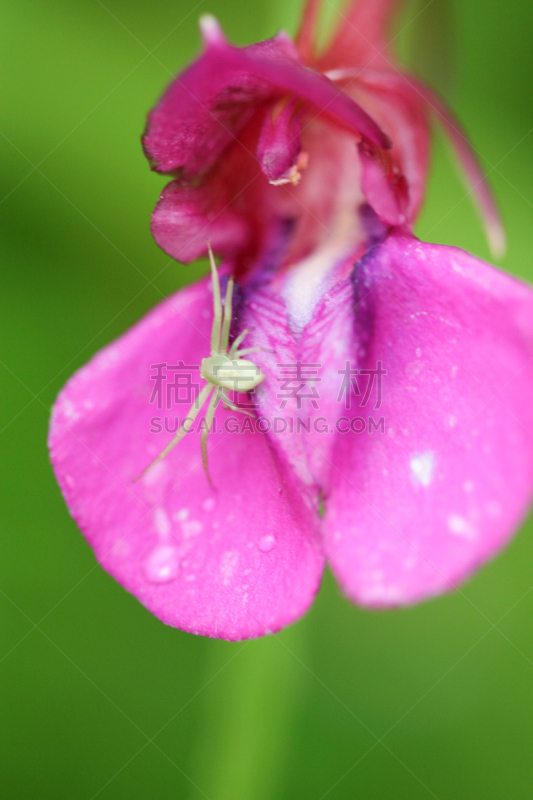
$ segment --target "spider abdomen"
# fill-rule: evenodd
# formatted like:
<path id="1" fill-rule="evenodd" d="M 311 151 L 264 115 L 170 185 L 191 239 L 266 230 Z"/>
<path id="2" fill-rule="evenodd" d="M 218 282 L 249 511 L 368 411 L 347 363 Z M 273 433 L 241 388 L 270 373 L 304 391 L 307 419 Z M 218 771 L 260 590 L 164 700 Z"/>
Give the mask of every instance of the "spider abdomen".
<path id="1" fill-rule="evenodd" d="M 243 358 L 229 358 L 223 355 L 215 355 L 203 359 L 201 365 L 201 374 L 203 379 L 217 387 L 237 392 L 245 393 L 255 388 L 264 378 L 260 368 L 252 362 Z"/>

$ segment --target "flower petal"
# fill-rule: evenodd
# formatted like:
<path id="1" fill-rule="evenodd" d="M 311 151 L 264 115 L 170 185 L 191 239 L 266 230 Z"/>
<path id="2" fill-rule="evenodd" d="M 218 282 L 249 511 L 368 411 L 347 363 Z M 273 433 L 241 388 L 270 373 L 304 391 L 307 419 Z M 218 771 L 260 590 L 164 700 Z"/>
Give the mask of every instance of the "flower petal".
<path id="1" fill-rule="evenodd" d="M 322 2 L 322 0 L 306 0 L 295 41 L 300 56 L 305 63 L 312 62 L 314 58 L 317 41 L 317 28 Z"/>
<path id="2" fill-rule="evenodd" d="M 262 350 L 254 356 L 266 378 L 254 395 L 259 414 L 265 420 L 273 446 L 306 488 L 305 493 L 318 508 L 321 486 L 329 469 L 329 448 L 332 443 L 328 425 L 334 424 L 338 391 L 338 361 L 353 348 L 353 318 L 350 305 L 351 287 L 348 280 L 332 286 L 316 309 L 310 321 L 302 331 L 295 331 L 285 297 L 267 287 L 250 293 L 251 303 L 245 297 L 241 323 L 250 329 L 249 342 Z"/>
<path id="3" fill-rule="evenodd" d="M 382 202 L 386 202 L 387 191 L 396 198 L 399 211 L 398 218 L 405 217 L 412 223 L 416 218 L 423 200 L 427 177 L 430 141 L 427 109 L 423 99 L 411 83 L 410 77 L 399 74 L 389 75 L 364 69 L 359 76 L 352 89 L 348 89 L 370 112 L 391 135 L 394 145 L 389 153 L 381 151 L 381 163 L 389 167 L 382 170 L 382 183 L 386 185 Z M 368 201 L 384 221 L 397 224 L 391 217 L 387 218 L 380 210 L 380 198 L 376 197 L 374 202 Z M 363 183 L 370 179 L 363 169 Z M 363 160 L 363 168 L 368 167 Z"/>
<path id="4" fill-rule="evenodd" d="M 373 116 L 393 137 L 395 148 L 399 145 L 400 155 L 398 161 L 408 181 L 409 191 L 414 200 L 412 216 L 416 213 L 422 200 L 427 168 L 427 155 L 429 135 L 424 117 L 430 111 L 441 124 L 450 138 L 471 193 L 477 203 L 492 254 L 496 257 L 503 257 L 506 247 L 506 238 L 502 221 L 490 187 L 467 136 L 448 106 L 437 93 L 412 76 L 390 73 L 385 74 L 366 69 L 358 78 L 359 84 L 376 95 L 373 102 L 365 102 L 363 97 L 356 94 L 356 99 L 363 102 Z M 396 108 L 401 111 L 402 107 L 410 116 L 403 125 L 395 124 L 393 114 Z M 396 157 L 396 149 L 392 149 L 392 157 Z M 374 104 L 381 99 L 381 107 Z"/>
<path id="5" fill-rule="evenodd" d="M 206 242 L 209 238 L 214 251 L 229 259 L 244 246 L 248 238 L 248 225 L 245 219 L 232 208 L 231 194 L 238 195 L 239 187 L 233 189 L 230 183 L 220 180 L 221 175 L 214 175 L 210 180 L 198 187 L 184 187 L 176 180 L 165 186 L 152 215 L 151 230 L 156 242 L 164 251 L 177 260 L 188 263 L 206 253 Z"/>
<path id="6" fill-rule="evenodd" d="M 385 225 L 403 225 L 408 219 L 409 191 L 405 177 L 393 163 L 389 152 L 376 147 L 362 140 L 358 145 L 358 150 L 362 169 L 361 188 L 368 203 Z"/>
<path id="7" fill-rule="evenodd" d="M 206 36 L 204 25 L 205 52 L 173 81 L 160 101 L 149 115 L 142 146 L 154 169 L 159 172 L 178 172 L 182 179 L 191 180 L 209 169 L 251 118 L 254 113 L 273 92 L 272 84 L 251 72 L 246 62 L 245 51 L 261 52 L 261 61 L 267 65 L 276 59 L 283 63 L 298 58 L 292 41 L 283 33 L 267 41 L 239 50 L 228 45 L 222 37 Z"/>
<path id="8" fill-rule="evenodd" d="M 364 433 L 338 435 L 326 499 L 326 547 L 334 570 L 347 594 L 356 602 L 376 607 L 411 603 L 453 587 L 508 542 L 525 513 L 532 496 L 533 477 L 533 292 L 526 286 L 456 248 L 424 244 L 411 237 L 394 234 L 356 265 L 356 311 L 360 341 L 367 351 L 361 366 L 374 370 L 380 361 L 388 375 L 382 377 L 383 402 L 377 410 L 377 379 L 369 404 L 346 413 Z M 370 432 L 371 419 L 379 428 Z"/>
<path id="9" fill-rule="evenodd" d="M 402 4 L 402 0 L 352 0 L 345 12 L 341 13 L 337 33 L 320 62 L 324 70 L 355 65 L 365 68 L 370 66 L 375 69 L 383 67 L 390 69 L 389 40 L 387 35 L 394 15 L 398 8 Z"/>
<path id="10" fill-rule="evenodd" d="M 181 179 L 189 181 L 207 171 L 266 99 L 276 94 L 289 93 L 306 101 L 342 125 L 351 129 L 381 147 L 390 147 L 390 140 L 364 110 L 323 76 L 301 65 L 293 44 L 284 33 L 270 40 L 244 48 L 236 48 L 227 43 L 219 29 L 214 30 L 216 23 L 211 18 L 204 54 L 175 80 L 150 115 L 143 143 L 145 151 L 155 170 L 162 172 L 178 172 Z"/>
<path id="11" fill-rule="evenodd" d="M 162 621 L 187 631 L 234 640 L 272 632 L 297 619 L 309 606 L 319 585 L 324 559 L 317 539 L 315 518 L 296 492 L 294 480 L 275 457 L 264 434 L 248 432 L 226 433 L 223 423 L 231 414 L 219 407 L 215 415 L 218 433 L 209 434 L 209 467 L 216 490 L 211 489 L 201 464 L 199 435 L 191 431 L 168 456 L 135 484 L 134 480 L 172 438 L 171 433 L 150 433 L 166 415 L 148 402 L 153 388 L 151 365 L 184 363 L 194 369 L 193 381 L 199 383 L 198 364 L 209 351 L 209 332 L 212 316 L 209 283 L 202 281 L 163 303 L 115 343 L 103 350 L 65 386 L 54 408 L 50 435 L 51 461 L 70 510 L 103 567 Z M 185 417 L 191 405 L 179 404 L 166 413 L 173 427 L 174 416 Z"/>
<path id="12" fill-rule="evenodd" d="M 463 129 L 446 104 L 436 93 L 420 82 L 416 82 L 417 87 L 427 104 L 429 109 L 434 112 L 436 117 L 443 126 L 454 147 L 461 166 L 464 172 L 467 184 L 477 203 L 481 217 L 483 221 L 488 242 L 493 256 L 497 258 L 502 258 L 506 250 L 506 239 L 504 227 L 496 204 L 489 185 L 475 153 Z"/>
<path id="13" fill-rule="evenodd" d="M 301 148 L 300 141 L 301 123 L 299 115 L 296 111 L 296 102 L 293 100 L 288 102 L 282 101 L 271 108 L 267 108 L 257 146 L 257 158 L 263 172 L 270 182 L 275 184 L 290 183 L 297 183 L 299 179 L 297 161 Z"/>

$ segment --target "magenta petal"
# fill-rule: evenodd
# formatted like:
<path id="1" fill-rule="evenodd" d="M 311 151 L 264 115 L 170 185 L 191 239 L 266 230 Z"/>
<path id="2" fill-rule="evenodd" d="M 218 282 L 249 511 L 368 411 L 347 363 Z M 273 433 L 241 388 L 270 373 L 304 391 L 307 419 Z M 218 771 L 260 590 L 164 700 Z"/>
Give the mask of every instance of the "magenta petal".
<path id="1" fill-rule="evenodd" d="M 366 67 L 390 69 L 389 53 L 391 37 L 389 31 L 393 16 L 403 0 L 352 0 L 341 16 L 338 26 L 338 31 L 322 60 L 327 69 L 337 66 L 345 67 L 356 65 Z"/>
<path id="2" fill-rule="evenodd" d="M 232 142 L 258 107 L 273 94 L 289 93 L 306 101 L 343 125 L 361 134 L 380 147 L 390 147 L 389 139 L 365 111 L 326 78 L 298 63 L 296 50 L 284 33 L 267 42 L 240 49 L 231 46 L 211 29 L 215 23 L 210 23 L 210 34 L 204 54 L 175 80 L 150 115 L 143 143 L 147 155 L 155 170 L 162 172 L 180 171 L 180 177 L 189 180 L 211 167 L 226 146 Z"/>
<path id="3" fill-rule="evenodd" d="M 270 182 L 278 183 L 296 181 L 297 158 L 300 152 L 300 138 L 301 124 L 299 116 L 295 111 L 295 100 L 286 103 L 281 110 L 276 106 L 267 109 L 259 137 L 257 148 L 257 158 L 263 172 Z"/>
<path id="4" fill-rule="evenodd" d="M 230 639 L 252 637 L 275 631 L 297 619 L 309 606 L 319 585 L 324 560 L 316 532 L 316 519 L 299 499 L 292 478 L 274 456 L 265 436 L 256 432 L 224 433 L 223 422 L 230 414 L 220 407 L 216 414 L 218 432 L 209 436 L 210 471 L 216 490 L 210 488 L 201 464 L 199 434 L 191 432 L 163 461 L 135 484 L 134 480 L 171 438 L 171 433 L 150 433 L 154 416 L 185 416 L 190 405 L 177 405 L 167 413 L 148 403 L 154 384 L 150 377 L 152 364 L 183 362 L 195 366 L 208 353 L 211 316 L 209 283 L 202 281 L 163 303 L 115 343 L 103 350 L 66 385 L 54 407 L 50 436 L 52 463 L 70 510 L 103 567 L 162 621 L 190 632 Z"/>
<path id="5" fill-rule="evenodd" d="M 390 154 L 383 153 L 382 177 L 377 172 L 378 163 L 371 164 L 363 162 L 363 184 L 376 182 L 373 201 L 369 201 L 379 215 L 390 224 L 399 224 L 392 219 L 404 216 L 411 222 L 416 218 L 423 199 L 427 176 L 430 136 L 426 103 L 408 76 L 365 70 L 358 75 L 356 91 L 359 99 L 390 134 L 395 144 Z M 394 199 L 399 210 L 395 214 L 386 212 L 387 194 Z M 379 190 L 379 180 L 383 186 Z"/>
<path id="6" fill-rule="evenodd" d="M 350 412 L 358 431 L 366 424 L 366 433 L 339 435 L 333 458 L 325 521 L 327 550 L 334 571 L 351 599 L 368 606 L 390 606 L 411 603 L 451 588 L 499 550 L 509 540 L 528 508 L 533 486 L 533 290 L 456 248 L 425 244 L 407 236 L 394 235 L 368 254 L 356 268 L 356 311 L 362 344 L 366 347 L 366 367 L 374 369 L 379 361 L 388 374 L 382 378 L 383 401 L 378 410 L 376 392 L 366 407 Z M 378 430 L 368 431 L 371 417 Z M 384 433 L 378 429 L 382 417 Z"/>
<path id="7" fill-rule="evenodd" d="M 403 128 L 411 132 L 411 136 L 395 136 L 396 128 L 392 123 L 390 130 L 402 152 L 402 166 L 408 182 L 415 212 L 419 207 L 423 194 L 427 164 L 427 151 L 428 135 L 420 105 L 425 106 L 425 111 L 431 111 L 443 126 L 452 143 L 465 176 L 466 181 L 479 209 L 491 251 L 495 257 L 501 257 L 506 251 L 506 238 L 502 221 L 489 185 L 467 136 L 447 105 L 434 91 L 412 76 L 366 71 L 359 78 L 365 86 L 384 96 L 387 101 L 383 108 L 393 111 L 395 105 L 404 105 L 411 115 L 410 124 Z"/>
<path id="8" fill-rule="evenodd" d="M 182 187 L 178 181 L 172 182 L 165 187 L 153 212 L 151 224 L 151 230 L 156 242 L 164 251 L 177 260 L 188 263 L 205 254 L 207 249 L 206 241 L 210 240 L 213 250 L 227 258 L 232 256 L 246 243 L 248 236 L 248 227 L 246 221 L 231 208 L 229 188 L 215 178 L 196 188 Z"/>
<path id="9" fill-rule="evenodd" d="M 389 158 L 387 164 L 379 157 L 383 152 L 362 141 L 357 145 L 362 168 L 361 187 L 366 199 L 383 223 L 394 226 L 401 225 L 406 221 L 409 199 L 409 195 L 405 178 L 400 174 L 398 168 L 395 173 Z"/>
<path id="10" fill-rule="evenodd" d="M 416 82 L 416 86 L 429 107 L 440 121 L 451 140 L 471 191 L 477 203 L 485 228 L 487 238 L 492 254 L 496 257 L 501 257 L 505 254 L 506 246 L 506 237 L 502 221 L 490 188 L 476 155 L 468 139 L 461 126 L 450 110 L 438 94 L 420 82 Z"/>
<path id="11" fill-rule="evenodd" d="M 260 51 L 249 48 L 238 49 L 227 45 L 220 45 L 217 49 L 221 58 L 236 68 L 239 65 L 250 74 L 269 82 L 276 88 L 294 95 L 309 103 L 344 126 L 351 129 L 380 147 L 388 149 L 392 146 L 389 138 L 359 104 L 341 91 L 325 76 L 287 58 L 265 58 Z"/>
<path id="12" fill-rule="evenodd" d="M 228 56 L 234 52 L 244 54 L 245 50 L 261 52 L 263 61 L 267 64 L 275 58 L 284 62 L 297 57 L 293 44 L 286 35 L 281 34 L 266 42 L 254 45 L 240 51 L 225 44 L 223 39 L 214 37 L 207 40 L 205 52 L 173 81 L 158 104 L 149 115 L 143 143 L 146 154 L 156 171 L 165 172 L 179 171 L 182 178 L 188 180 L 208 170 L 227 146 L 232 142 L 257 109 L 273 93 L 273 87 L 261 77 L 251 73 L 246 63 Z"/>
<path id="13" fill-rule="evenodd" d="M 322 0 L 306 0 L 305 6 L 303 10 L 298 32 L 296 36 L 296 45 L 299 53 L 302 59 L 307 62 L 313 60 L 314 52 L 316 46 L 317 32 L 316 33 Z"/>
<path id="14" fill-rule="evenodd" d="M 253 293 L 245 294 L 241 317 L 241 325 L 251 331 L 246 340 L 261 349 L 254 356 L 266 379 L 254 396 L 260 416 L 271 424 L 269 435 L 276 450 L 304 485 L 306 495 L 318 508 L 322 488 L 329 471 L 333 437 L 327 434 L 333 431 L 339 411 L 339 366 L 344 364 L 354 351 L 353 289 L 349 275 L 341 279 L 339 273 L 346 274 L 344 267 L 352 267 L 347 257 L 331 264 L 331 270 L 320 287 L 323 293 L 317 302 L 317 293 L 305 291 L 303 280 L 291 281 L 289 271 L 286 285 L 255 287 Z M 301 391 L 291 392 L 302 380 Z"/>

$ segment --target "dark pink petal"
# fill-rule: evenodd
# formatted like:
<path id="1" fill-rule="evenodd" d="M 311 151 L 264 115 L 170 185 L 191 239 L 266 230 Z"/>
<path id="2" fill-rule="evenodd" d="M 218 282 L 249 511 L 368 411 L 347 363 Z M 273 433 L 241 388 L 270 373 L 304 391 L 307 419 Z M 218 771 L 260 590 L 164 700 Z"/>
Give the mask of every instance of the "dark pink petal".
<path id="1" fill-rule="evenodd" d="M 287 93 L 306 101 L 344 126 L 355 131 L 381 147 L 388 148 L 391 142 L 366 112 L 352 100 L 337 89 L 328 79 L 298 63 L 294 46 L 283 33 L 267 42 L 240 49 L 228 44 L 212 18 L 203 21 L 206 49 L 202 56 L 173 82 L 160 102 L 149 116 L 143 143 L 147 155 L 155 170 L 162 172 L 178 172 L 181 179 L 190 180 L 211 167 L 229 143 L 233 141 L 261 104 L 272 95 Z"/>
<path id="2" fill-rule="evenodd" d="M 206 253 L 206 240 L 210 240 L 213 250 L 225 257 L 231 257 L 246 244 L 249 232 L 247 224 L 243 217 L 232 209 L 229 194 L 219 181 L 211 180 L 196 188 L 182 187 L 178 181 L 168 184 L 163 191 L 152 215 L 151 228 L 155 240 L 162 249 L 175 259 L 188 263 Z"/>
<path id="3" fill-rule="evenodd" d="M 361 184 L 362 190 L 369 204 L 383 222 L 388 225 L 402 225 L 408 219 L 409 193 L 406 179 L 393 163 L 389 153 L 378 148 L 364 141 L 358 143 L 358 148 L 362 169 Z"/>
<path id="4" fill-rule="evenodd" d="M 263 172 L 270 182 L 276 183 L 297 182 L 298 177 L 297 166 L 297 161 L 300 150 L 300 139 L 301 123 L 299 115 L 296 111 L 296 102 L 292 100 L 283 104 L 276 104 L 267 108 L 260 134 L 257 147 L 257 158 Z"/>
<path id="5" fill-rule="evenodd" d="M 393 144 L 391 151 L 385 151 L 363 138 L 358 145 L 363 169 L 362 182 L 364 191 L 369 203 L 386 223 L 396 225 L 406 220 L 413 222 L 416 218 L 423 199 L 427 175 L 430 138 L 427 104 L 415 85 L 406 75 L 353 68 L 328 71 L 328 75 L 341 88 L 363 106 L 391 137 Z"/>
<path id="6" fill-rule="evenodd" d="M 363 68 L 390 68 L 389 56 L 389 48 L 391 36 L 390 31 L 393 16 L 403 0 L 352 0 L 345 11 L 340 12 L 337 24 L 337 33 L 320 63 L 322 68 L 327 69 L 357 65 Z"/>
<path id="7" fill-rule="evenodd" d="M 260 78 L 271 83 L 273 87 L 294 95 L 307 102 L 342 125 L 365 137 L 377 145 L 386 149 L 391 147 L 390 139 L 367 113 L 364 109 L 342 92 L 326 77 L 287 58 L 265 58 L 262 52 L 248 48 L 240 49 L 220 44 L 217 48 L 220 57 L 230 64 L 238 65 Z"/>
<path id="8" fill-rule="evenodd" d="M 261 59 L 266 65 L 275 60 L 285 63 L 298 59 L 293 44 L 284 33 L 270 40 L 239 51 L 226 43 L 219 28 L 211 24 L 206 27 L 204 20 L 203 28 L 205 52 L 173 81 L 158 104 L 149 115 L 143 142 L 144 149 L 154 169 L 160 172 L 178 172 L 186 181 L 207 171 L 239 133 L 261 105 L 274 92 L 271 83 L 250 71 L 246 63 L 245 50 L 261 53 Z M 244 61 L 237 58 L 240 53 Z"/>
<path id="9" fill-rule="evenodd" d="M 461 166 L 464 172 L 467 183 L 477 203 L 485 228 L 486 234 L 492 254 L 496 257 L 501 257 L 505 254 L 506 246 L 506 236 L 500 215 L 484 173 L 469 141 L 461 126 L 446 104 L 436 93 L 420 82 L 416 83 L 417 88 L 448 134 L 455 149 Z"/>
<path id="10" fill-rule="evenodd" d="M 399 74 L 392 77 L 388 74 L 377 73 L 367 70 L 360 75 L 352 89 L 346 89 L 368 108 L 370 112 L 390 134 L 394 144 L 390 154 L 382 152 L 381 159 L 383 166 L 383 202 L 388 191 L 396 199 L 400 217 L 404 215 L 410 223 L 415 220 L 423 200 L 427 177 L 430 141 L 430 134 L 426 105 L 417 90 L 411 85 L 409 77 Z M 382 216 L 377 206 L 371 202 L 377 213 Z M 363 171 L 363 183 L 366 175 Z"/>
<path id="11" fill-rule="evenodd" d="M 201 464 L 199 434 L 190 432 L 170 454 L 137 482 L 133 481 L 171 439 L 171 433 L 150 433 L 154 417 L 175 416 L 185 417 L 190 406 L 181 404 L 166 412 L 148 402 L 155 383 L 149 378 L 156 364 L 176 365 L 180 360 L 193 367 L 209 352 L 209 336 L 212 316 L 209 283 L 203 280 L 163 303 L 115 343 L 103 350 L 65 386 L 54 407 L 50 437 L 52 463 L 70 510 L 103 567 L 162 621 L 190 632 L 237 640 L 275 631 L 298 618 L 309 606 L 319 585 L 324 559 L 317 539 L 315 518 L 296 492 L 294 480 L 273 453 L 264 434 L 224 432 L 224 420 L 235 415 L 220 408 L 216 411 L 217 433 L 210 433 L 209 460 L 215 491 L 210 487 Z M 197 368 L 192 380 L 200 381 Z"/>
<path id="12" fill-rule="evenodd" d="M 322 0 L 307 0 L 303 11 L 299 29 L 295 40 L 298 51 L 303 62 L 307 63 L 313 60 L 315 54 L 316 40 L 316 31 Z"/>
<path id="13" fill-rule="evenodd" d="M 368 406 L 346 412 L 346 427 L 353 418 L 356 431 L 366 426 L 365 433 L 347 433 L 338 437 L 326 500 L 326 546 L 333 568 L 347 594 L 358 603 L 371 606 L 392 606 L 411 603 L 451 588 L 497 552 L 513 534 L 528 508 L 533 486 L 533 293 L 530 288 L 456 248 L 424 244 L 413 238 L 396 234 L 374 249 L 356 267 L 356 312 L 360 342 L 366 353 L 359 365 L 374 370 L 380 361 L 387 374 L 382 377 L 382 405 L 377 410 L 377 379 Z M 378 429 L 370 432 L 371 418 Z"/>
<path id="14" fill-rule="evenodd" d="M 395 146 L 399 146 L 402 152 L 399 161 L 407 178 L 411 196 L 416 200 L 413 204 L 417 210 L 423 197 L 427 165 L 427 154 L 429 134 L 420 105 L 425 105 L 425 111 L 432 111 L 450 137 L 471 192 L 479 208 L 491 250 L 495 257 L 500 257 L 505 253 L 506 245 L 505 233 L 500 215 L 486 178 L 465 132 L 446 104 L 436 93 L 414 77 L 391 73 L 384 74 L 366 70 L 358 78 L 358 83 L 376 94 L 376 99 L 381 96 L 385 114 L 394 112 L 395 108 L 402 104 L 411 117 L 403 126 L 396 126 L 393 121 L 382 116 L 379 109 L 370 104 L 369 109 L 382 126 L 391 133 Z"/>
<path id="15" fill-rule="evenodd" d="M 356 349 L 353 307 L 353 289 L 350 277 L 353 267 L 353 257 L 328 252 L 317 253 L 287 271 L 284 279 L 274 276 L 271 284 L 245 291 L 240 316 L 240 325 L 251 330 L 246 341 L 262 349 L 253 355 L 266 378 L 254 395 L 260 416 L 270 423 L 269 436 L 273 445 L 307 489 L 311 500 L 318 508 L 321 490 L 329 473 L 336 418 L 339 413 L 339 370 Z M 320 260 L 322 260 L 323 273 L 320 277 Z"/>

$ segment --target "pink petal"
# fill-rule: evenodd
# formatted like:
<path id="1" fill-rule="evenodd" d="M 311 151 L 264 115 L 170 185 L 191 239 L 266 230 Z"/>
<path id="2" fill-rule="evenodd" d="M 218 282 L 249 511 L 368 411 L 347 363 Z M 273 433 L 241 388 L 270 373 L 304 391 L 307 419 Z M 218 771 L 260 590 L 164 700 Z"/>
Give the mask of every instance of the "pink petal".
<path id="1" fill-rule="evenodd" d="M 394 143 L 391 152 L 382 154 L 381 161 L 386 163 L 389 158 L 390 168 L 381 171 L 383 187 L 380 204 L 379 197 L 368 201 L 384 221 L 395 224 L 392 215 L 387 216 L 379 209 L 386 201 L 387 192 L 396 198 L 399 217 L 405 216 L 411 223 L 415 220 L 423 200 L 427 177 L 430 141 L 427 109 L 422 97 L 412 85 L 408 76 L 377 73 L 366 70 L 360 74 L 352 87 L 345 90 L 356 97 L 391 135 Z M 366 167 L 371 171 L 370 165 L 363 163 L 363 183 L 371 178 L 365 175 Z"/>
<path id="2" fill-rule="evenodd" d="M 396 234 L 372 251 L 356 266 L 356 311 L 361 345 L 367 349 L 363 365 L 374 369 L 380 360 L 387 373 L 383 378 L 383 403 L 376 411 L 376 392 L 367 407 L 348 412 L 358 430 L 366 425 L 366 433 L 339 435 L 331 462 L 332 468 L 326 500 L 326 546 L 333 568 L 347 594 L 360 604 L 379 607 L 411 603 L 451 588 L 497 552 L 510 539 L 528 509 L 533 486 L 533 292 L 528 287 L 456 248 L 424 244 L 413 238 Z M 371 418 L 377 423 L 384 417 L 384 432 L 368 432 Z"/>
<path id="3" fill-rule="evenodd" d="M 272 84 L 275 88 L 294 95 L 307 102 L 342 125 L 365 137 L 378 146 L 387 149 L 391 147 L 391 141 L 364 109 L 335 87 L 333 83 L 324 76 L 289 59 L 281 57 L 265 58 L 263 52 L 250 48 L 239 49 L 226 45 L 221 45 L 217 48 L 221 58 L 236 66 L 240 65 L 242 69 Z"/>
<path id="4" fill-rule="evenodd" d="M 210 471 L 216 490 L 209 486 L 201 464 L 199 434 L 190 432 L 165 459 L 134 484 L 134 480 L 172 437 L 170 433 L 150 434 L 151 417 L 185 416 L 190 406 L 177 404 L 170 412 L 160 411 L 148 402 L 154 385 L 150 378 L 151 366 L 158 363 L 197 365 L 208 352 L 212 314 L 209 283 L 203 280 L 160 305 L 129 332 L 101 352 L 66 385 L 54 407 L 50 437 L 52 463 L 69 508 L 103 567 L 162 621 L 187 631 L 234 640 L 261 635 L 278 629 L 298 618 L 308 607 L 318 589 L 324 560 L 317 537 L 315 515 L 302 503 L 292 477 L 274 455 L 265 436 L 259 433 L 211 433 L 209 443 Z M 215 416 L 219 432 L 230 413 L 219 408 Z M 200 381 L 196 371 L 192 380 Z"/>
<path id="5" fill-rule="evenodd" d="M 261 348 L 254 356 L 266 378 L 254 397 L 260 414 L 270 425 L 269 434 L 273 446 L 306 488 L 308 499 L 318 507 L 322 488 L 329 473 L 335 421 L 339 411 L 338 397 L 340 380 L 338 370 L 355 350 L 355 330 L 353 310 L 353 289 L 350 277 L 353 267 L 354 257 L 337 254 L 335 259 L 330 251 L 322 259 L 327 267 L 319 283 L 315 285 L 319 256 L 315 254 L 314 261 L 295 265 L 283 275 L 274 274 L 270 283 L 262 286 L 252 285 L 252 290 L 244 289 L 240 320 L 241 327 L 251 329 L 246 342 Z"/>
<path id="6" fill-rule="evenodd" d="M 401 225 L 408 220 L 409 191 L 406 179 L 396 166 L 392 162 L 388 152 L 375 147 L 364 141 L 358 143 L 358 150 L 361 162 L 362 170 L 361 186 L 366 199 L 383 223 L 387 225 Z"/>
<path id="7" fill-rule="evenodd" d="M 474 151 L 468 139 L 461 126 L 446 104 L 436 93 L 420 82 L 416 82 L 416 86 L 421 95 L 444 127 L 455 149 L 467 182 L 478 206 L 485 228 L 487 238 L 494 257 L 501 257 L 505 254 L 506 246 L 506 239 L 504 227 L 495 201 L 485 175 Z"/>
<path id="8" fill-rule="evenodd" d="M 409 223 L 415 220 L 423 200 L 427 176 L 430 136 L 427 105 L 423 97 L 409 77 L 399 73 L 393 73 L 353 67 L 336 69 L 328 72 L 329 77 L 350 96 L 363 106 L 391 137 L 394 146 L 388 152 L 363 139 L 358 144 L 362 165 L 362 186 L 369 203 L 384 222 L 390 225 L 397 225 L 408 219 Z"/>
<path id="9" fill-rule="evenodd" d="M 263 172 L 270 182 L 278 183 L 287 182 L 297 182 L 297 173 L 290 170 L 297 170 L 297 161 L 300 150 L 300 140 L 301 122 L 295 108 L 296 104 L 294 100 L 286 103 L 280 110 L 279 104 L 267 108 L 257 146 L 257 158 Z"/>
<path id="10" fill-rule="evenodd" d="M 398 160 L 406 176 L 416 212 L 422 200 L 427 168 L 427 155 L 429 135 L 424 117 L 426 112 L 432 111 L 447 132 L 455 149 L 467 182 L 478 206 L 484 224 L 489 245 L 494 256 L 501 257 L 505 253 L 506 245 L 505 233 L 500 215 L 486 178 L 467 136 L 458 121 L 438 94 L 412 76 L 389 73 L 385 74 L 367 70 L 358 75 L 357 83 L 374 93 L 376 100 L 380 98 L 384 114 L 371 102 L 365 102 L 359 94 L 353 93 L 365 105 L 380 124 L 391 133 L 395 146 L 400 148 L 401 156 Z M 402 105 L 411 118 L 402 125 L 394 125 L 394 119 L 387 119 L 387 114 L 392 114 L 396 108 L 400 109 Z M 396 154 L 393 149 L 393 159 Z"/>
<path id="11" fill-rule="evenodd" d="M 235 197 L 239 191 L 238 187 L 232 188 L 229 182 L 223 183 L 218 175 L 198 187 L 183 187 L 179 181 L 173 181 L 165 187 L 153 212 L 151 224 L 152 233 L 157 244 L 172 257 L 180 261 L 188 263 L 205 254 L 207 249 L 206 242 L 209 238 L 214 251 L 228 258 L 234 256 L 246 243 L 249 233 L 246 220 L 232 208 L 232 193 Z"/>
<path id="12" fill-rule="evenodd" d="M 206 48 L 202 56 L 173 82 L 160 102 L 149 116 L 143 143 L 147 155 L 156 170 L 162 172 L 179 171 L 181 179 L 189 180 L 209 169 L 227 146 L 237 135 L 264 101 L 275 94 L 289 93 L 306 101 L 342 125 L 355 131 L 381 147 L 390 147 L 390 141 L 366 112 L 356 103 L 337 89 L 327 78 L 299 64 L 294 46 L 283 33 L 267 42 L 240 49 L 228 44 L 210 17 Z"/>
<path id="13" fill-rule="evenodd" d="M 389 55 L 390 30 L 393 16 L 403 0 L 352 0 L 345 11 L 339 13 L 339 19 L 337 25 L 337 33 L 327 51 L 321 60 L 321 68 L 328 69 L 355 65 L 376 68 L 390 68 Z"/>
<path id="14" fill-rule="evenodd" d="M 316 45 L 316 30 L 322 2 L 322 0 L 307 0 L 303 11 L 299 29 L 296 38 L 296 45 L 302 61 L 307 62 L 312 61 Z"/>
<path id="15" fill-rule="evenodd" d="M 240 50 L 224 43 L 223 36 L 207 38 L 204 25 L 205 52 L 173 81 L 158 104 L 149 115 L 143 145 L 147 156 L 155 169 L 160 172 L 179 171 L 182 178 L 189 180 L 209 169 L 228 145 L 232 142 L 262 103 L 273 94 L 272 84 L 249 71 L 244 51 L 260 52 L 266 64 L 276 59 L 283 63 L 298 58 L 293 45 L 285 34 L 281 34 L 268 41 Z M 242 53 L 243 63 L 237 56 Z"/>

